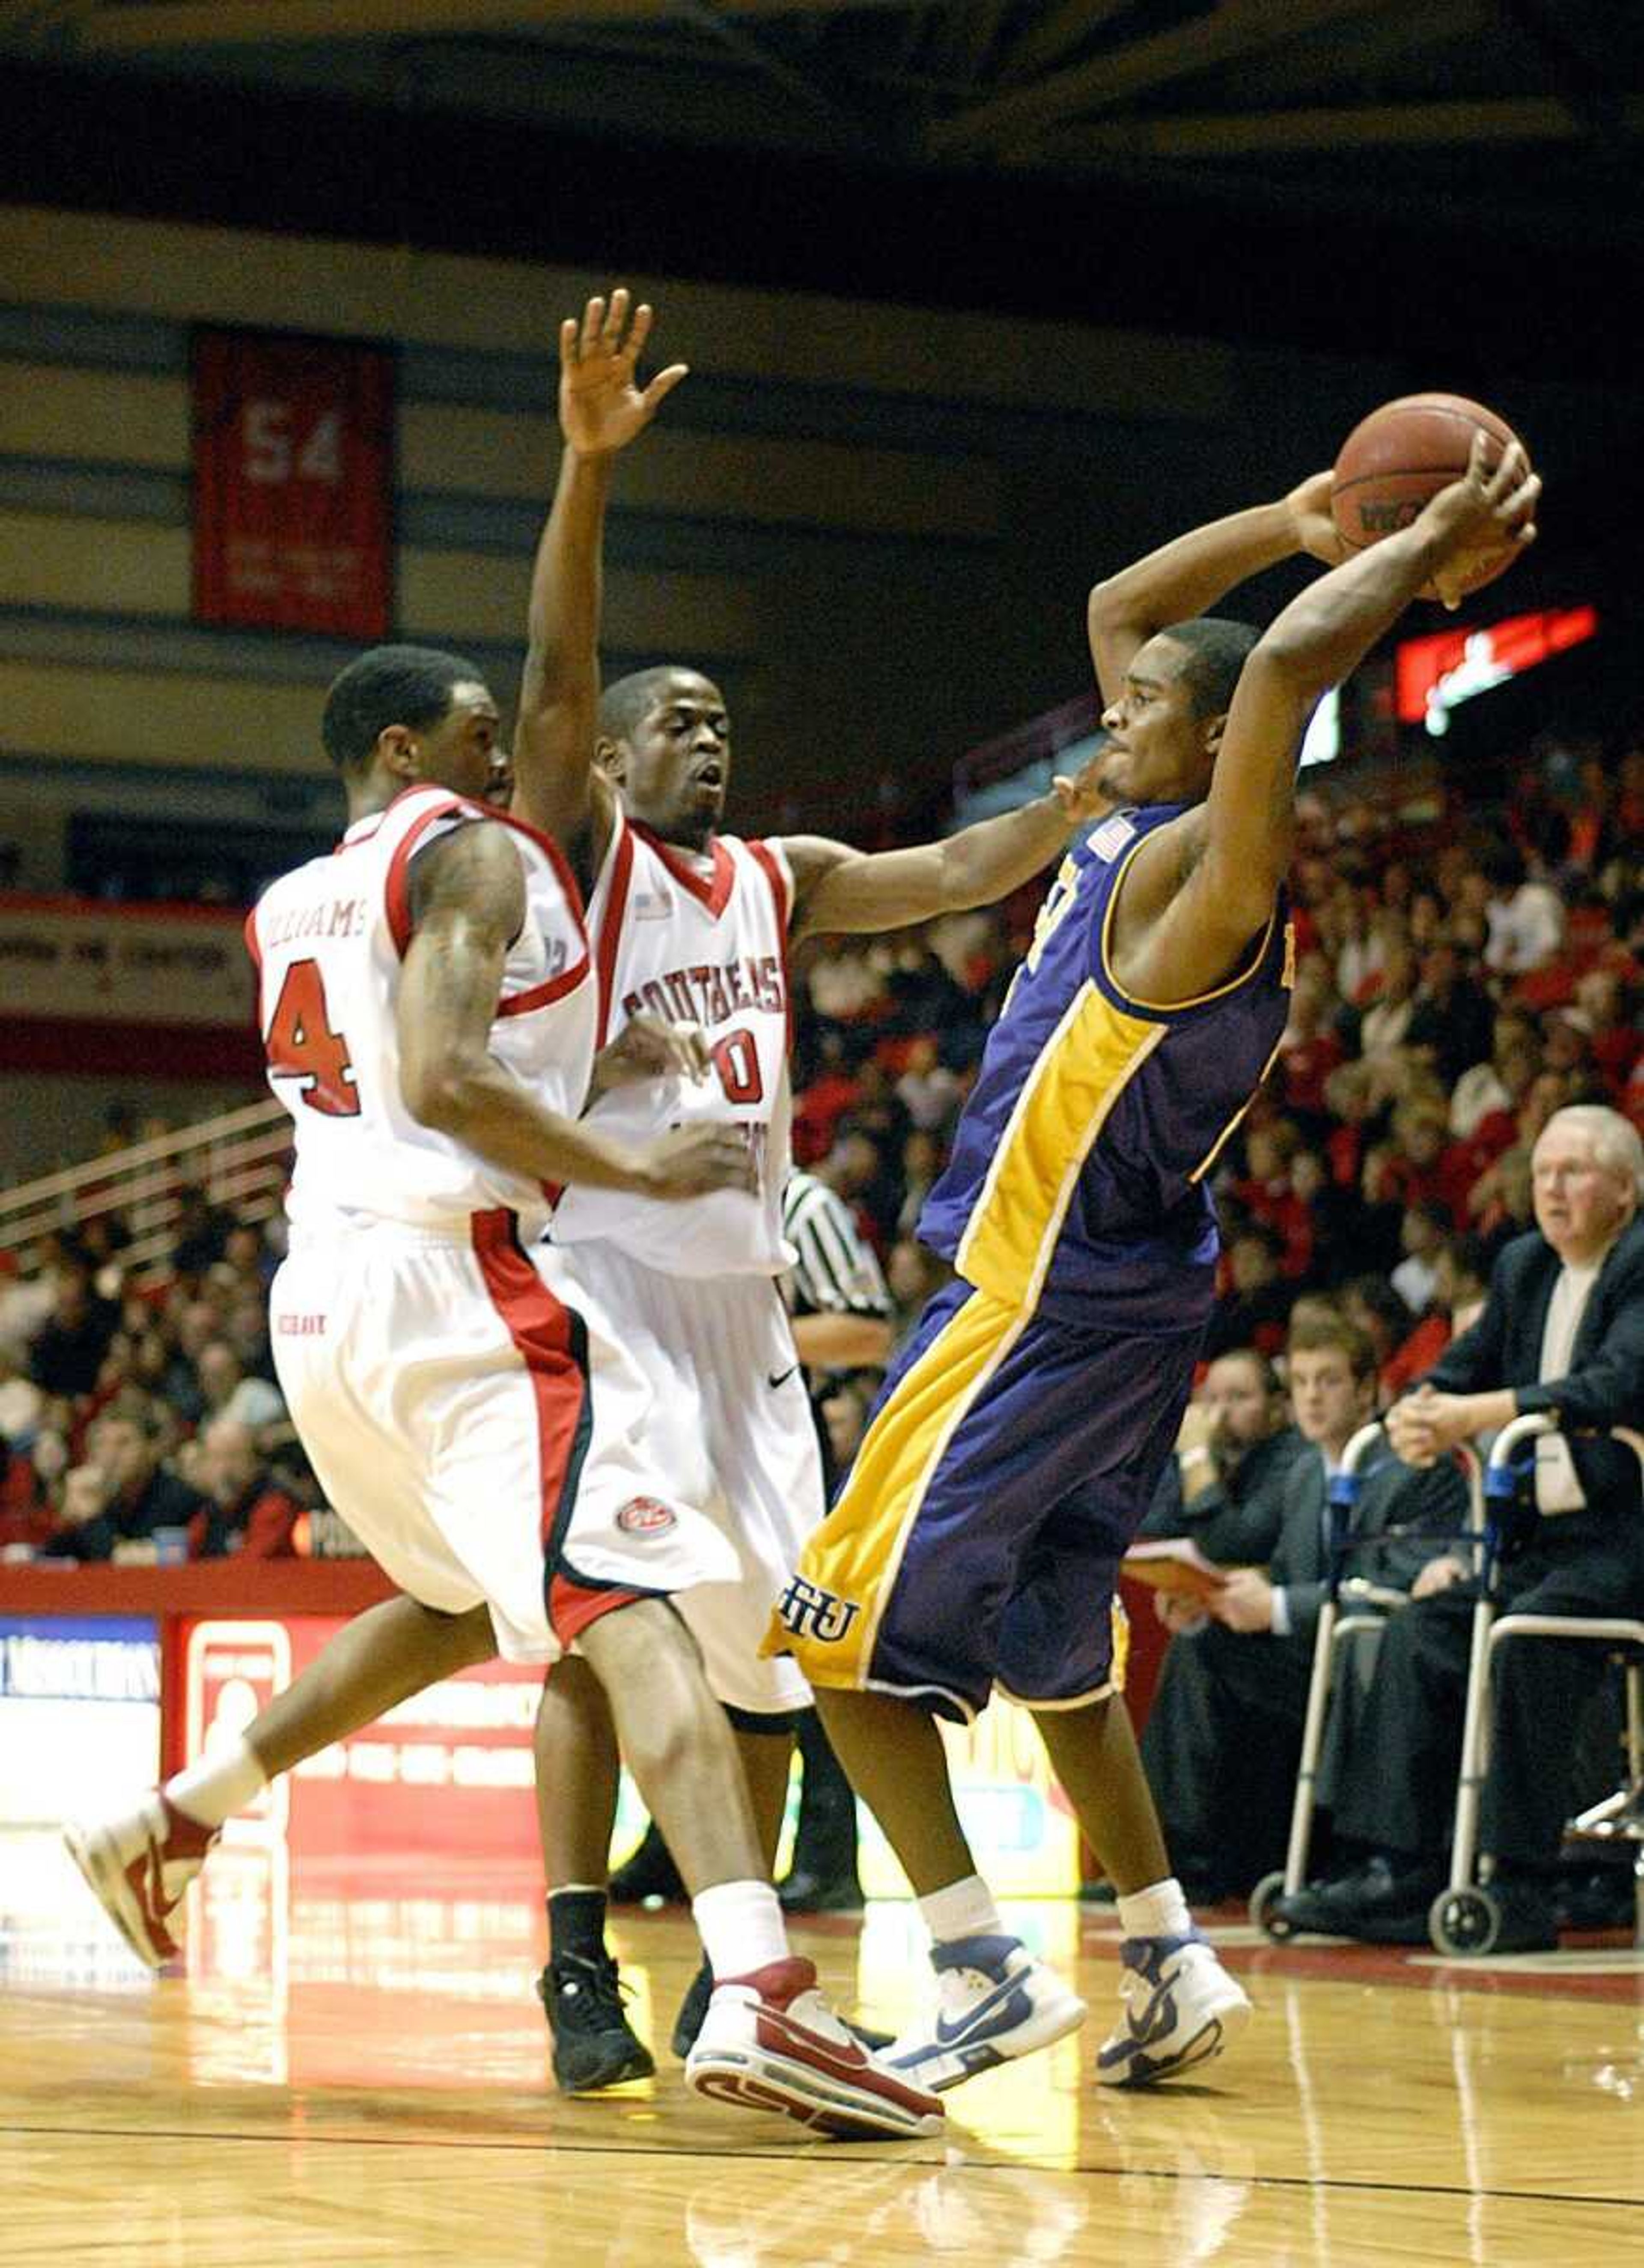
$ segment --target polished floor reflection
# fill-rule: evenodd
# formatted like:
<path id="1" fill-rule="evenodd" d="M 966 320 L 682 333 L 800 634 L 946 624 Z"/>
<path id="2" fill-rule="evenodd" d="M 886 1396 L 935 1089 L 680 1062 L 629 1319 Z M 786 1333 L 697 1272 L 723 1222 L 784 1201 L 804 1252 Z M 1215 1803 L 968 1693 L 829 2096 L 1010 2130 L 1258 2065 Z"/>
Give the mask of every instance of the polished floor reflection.
<path id="1" fill-rule="evenodd" d="M 1112 2098 L 1087 2080 L 1095 2034 L 1113 2002 L 1116 1933 L 1102 1917 L 1055 1903 L 1013 1908 L 1012 1923 L 1078 1973 L 1094 2013 L 1085 2036 L 949 2095 L 950 2133 L 935 2145 L 838 2146 L 689 2098 L 670 2058 L 656 2080 L 594 2101 L 556 2095 L 530 1980 L 542 1958 L 542 1916 L 528 1869 L 400 1856 L 347 1866 L 290 1861 L 279 1843 L 224 1850 L 196 1895 L 187 1973 L 151 1982 L 116 1942 L 48 1836 L 0 1837 L 0 2168 L 8 2263 L 142 2263 L 142 2268 L 453 2268 L 791 2264 L 1124 2263 L 1126 2268 L 1539 2264 L 1644 2246 L 1644 1969 L 1619 1942 L 1480 1970 L 1327 1948 L 1279 1953 L 1235 1926 L 1223 1933 L 1259 2007 L 1239 2055 L 1170 2095 Z M 922 1965 L 909 1909 L 883 1904 L 803 1933 L 832 1990 L 889 2024 L 906 2011 Z M 661 2039 L 697 1957 L 689 1925 L 675 1914 L 619 1917 L 619 1947 L 642 2028 Z"/>

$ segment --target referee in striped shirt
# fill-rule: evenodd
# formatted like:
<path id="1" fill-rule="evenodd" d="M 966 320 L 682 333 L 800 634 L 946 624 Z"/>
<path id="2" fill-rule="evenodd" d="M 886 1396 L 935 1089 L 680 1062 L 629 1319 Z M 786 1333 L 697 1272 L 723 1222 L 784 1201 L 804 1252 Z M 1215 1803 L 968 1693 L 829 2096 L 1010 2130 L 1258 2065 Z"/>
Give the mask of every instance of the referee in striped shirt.
<path id="1" fill-rule="evenodd" d="M 888 1358 L 894 1336 L 892 1304 L 879 1263 L 843 1199 L 817 1176 L 794 1168 L 784 1192 L 783 1233 L 796 1255 L 795 1266 L 782 1281 L 798 1354 L 806 1372 L 829 1497 L 838 1476 L 824 1407 L 830 1395 L 858 1371 L 881 1373 Z M 787 1911 L 843 1911 L 862 1904 L 858 1874 L 856 1799 L 812 1709 L 798 1715 L 797 1728 L 802 1770 L 800 1810 L 790 1872 L 778 1890 Z"/>
<path id="2" fill-rule="evenodd" d="M 784 1279 L 784 1292 L 792 1316 L 795 1347 L 812 1388 L 815 1407 L 826 1398 L 829 1373 L 884 1370 L 893 1341 L 892 1303 L 879 1263 L 844 1201 L 817 1176 L 796 1168 L 791 1172 L 784 1192 L 783 1233 L 797 1255 L 795 1266 Z M 830 1491 L 833 1481 L 826 1431 L 822 1425 L 823 1454 Z"/>

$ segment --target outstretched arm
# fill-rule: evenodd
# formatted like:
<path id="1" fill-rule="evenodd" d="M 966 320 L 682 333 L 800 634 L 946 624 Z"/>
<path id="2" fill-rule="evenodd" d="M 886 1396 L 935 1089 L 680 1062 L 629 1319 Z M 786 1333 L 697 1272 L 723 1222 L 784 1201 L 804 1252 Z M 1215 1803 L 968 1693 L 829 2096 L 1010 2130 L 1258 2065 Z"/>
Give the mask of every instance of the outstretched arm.
<path id="1" fill-rule="evenodd" d="M 602 594 L 602 539 L 612 460 L 644 430 L 667 394 L 687 372 L 685 364 L 672 365 L 639 389 L 634 370 L 651 328 L 652 310 L 642 304 L 629 320 L 629 293 L 619 287 L 608 303 L 597 297 L 588 301 L 580 323 L 568 318 L 560 329 L 559 419 L 564 445 L 553 504 L 534 558 L 528 609 L 528 644 L 514 744 L 515 812 L 564 841 L 585 825 L 595 799 L 609 793 L 593 766 L 600 681 L 598 647 Z"/>
<path id="2" fill-rule="evenodd" d="M 1094 760 L 1076 777 L 1057 777 L 1051 793 L 998 818 L 984 821 L 942 841 L 887 852 L 866 853 L 825 837 L 788 837 L 784 845 L 794 879 L 793 938 L 819 933 L 886 932 L 1000 899 L 1040 873 L 1063 849 L 1073 826 L 1109 807 L 1096 784 Z"/>
<path id="3" fill-rule="evenodd" d="M 1342 682 L 1430 578 L 1449 581 L 1465 557 L 1507 542 L 1526 545 L 1534 539 L 1533 512 L 1541 485 L 1519 446 L 1507 450 L 1493 474 L 1485 468 L 1485 441 L 1477 436 L 1466 475 L 1433 498 L 1412 526 L 1320 578 L 1286 608 L 1262 637 L 1242 674 L 1213 777 L 1208 805 L 1204 891 L 1238 894 L 1241 917 L 1261 914 L 1288 868 L 1292 835 L 1295 747 L 1309 711 L 1325 691 Z"/>
<path id="4" fill-rule="evenodd" d="M 1347 556 L 1334 529 L 1330 509 L 1331 474 L 1314 475 L 1280 500 L 1227 517 L 1191 531 L 1096 585 L 1089 594 L 1087 624 L 1093 661 L 1104 702 L 1112 703 L 1122 690 L 1126 672 L 1136 653 L 1158 630 L 1202 614 L 1233 587 L 1281 560 L 1302 552 L 1334 566 Z"/>

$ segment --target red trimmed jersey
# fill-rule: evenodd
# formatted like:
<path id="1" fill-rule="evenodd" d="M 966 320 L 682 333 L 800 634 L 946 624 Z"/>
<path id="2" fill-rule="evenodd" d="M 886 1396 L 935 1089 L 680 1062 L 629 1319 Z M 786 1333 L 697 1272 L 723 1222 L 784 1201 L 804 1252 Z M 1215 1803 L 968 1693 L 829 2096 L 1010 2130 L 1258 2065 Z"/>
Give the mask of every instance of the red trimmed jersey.
<path id="1" fill-rule="evenodd" d="M 417 785 L 350 828 L 332 854 L 310 861 L 270 885 L 247 923 L 247 939 L 259 971 L 259 1012 L 271 1087 L 295 1121 L 297 1161 L 286 1207 L 294 1226 L 380 1219 L 441 1229 L 498 1206 L 520 1214 L 533 1233 L 546 1216 L 543 1189 L 484 1161 L 459 1141 L 414 1119 L 402 1097 L 395 1020 L 400 969 L 412 938 L 409 872 L 417 852 L 462 824 L 506 825 L 525 869 L 527 917 L 506 957 L 490 1049 L 549 1109 L 576 1119 L 586 1098 L 594 1044 L 596 996 L 579 894 L 557 848 L 545 834 L 434 785 Z"/>
<path id="2" fill-rule="evenodd" d="M 705 1079 L 634 1081 L 608 1090 L 587 1113 L 592 1123 L 615 1138 L 638 1144 L 682 1124 L 726 1121 L 744 1130 L 759 1173 L 756 1193 L 727 1189 L 668 1204 L 627 1192 L 568 1188 L 554 1210 L 551 1238 L 557 1245 L 608 1241 L 649 1268 L 674 1275 L 779 1275 L 793 1263 L 782 1233 L 782 1196 L 790 1152 L 788 926 L 793 885 L 785 855 L 778 843 L 720 836 L 701 858 L 665 843 L 645 827 L 620 816 L 590 901 L 588 923 L 598 976 L 601 1046 L 640 1012 L 702 1029 L 712 1062 Z"/>

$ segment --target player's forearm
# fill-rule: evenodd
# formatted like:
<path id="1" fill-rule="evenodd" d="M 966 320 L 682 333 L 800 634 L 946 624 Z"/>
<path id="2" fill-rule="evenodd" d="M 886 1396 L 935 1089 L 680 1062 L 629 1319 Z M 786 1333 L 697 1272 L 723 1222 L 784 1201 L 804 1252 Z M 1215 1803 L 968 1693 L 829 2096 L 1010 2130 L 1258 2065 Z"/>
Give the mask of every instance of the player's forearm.
<path id="1" fill-rule="evenodd" d="M 796 1351 L 806 1366 L 824 1369 L 877 1367 L 888 1359 L 893 1338 L 892 1325 L 884 1318 L 844 1311 L 815 1314 L 793 1319 L 792 1327 Z"/>
<path id="2" fill-rule="evenodd" d="M 1095 586 L 1089 598 L 1088 622 L 1093 643 L 1102 636 L 1126 633 L 1145 639 L 1169 624 L 1199 615 L 1242 581 L 1295 553 L 1298 548 L 1296 527 L 1288 505 L 1283 501 L 1249 509 L 1190 531 Z"/>
<path id="3" fill-rule="evenodd" d="M 958 911 L 997 902 L 1036 876 L 1064 850 L 1072 828 L 1068 814 L 1057 796 L 1051 793 L 997 818 L 979 821 L 950 838 L 941 845 L 940 911 Z"/>
<path id="4" fill-rule="evenodd" d="M 1284 609 L 1264 635 L 1255 652 L 1281 672 L 1300 698 L 1312 700 L 1344 681 L 1380 637 L 1395 622 L 1432 574 L 1441 548 L 1425 518 L 1319 578 Z"/>
<path id="5" fill-rule="evenodd" d="M 571 1121 L 542 1107 L 526 1087 L 490 1055 L 467 1061 L 453 1053 L 418 1092 L 407 1092 L 407 1105 L 420 1122 L 445 1133 L 500 1169 L 524 1179 L 615 1189 L 644 1189 L 650 1186 L 649 1172 L 637 1152 L 595 1131 L 586 1121 Z"/>
<path id="6" fill-rule="evenodd" d="M 821 871 L 809 870 L 807 838 L 793 838 L 788 846 L 795 873 L 796 905 L 792 933 L 795 939 L 816 933 L 875 933 L 921 923 L 945 914 L 995 902 L 1039 873 L 1064 848 L 1073 823 L 1054 793 L 998 818 L 981 822 L 945 841 L 873 854 L 851 853 L 837 845 L 822 844 Z"/>

